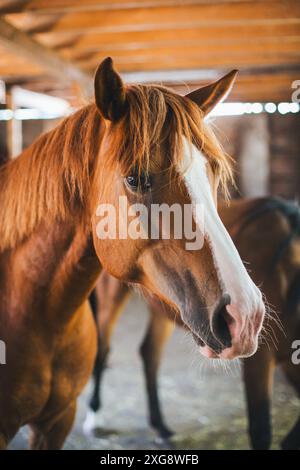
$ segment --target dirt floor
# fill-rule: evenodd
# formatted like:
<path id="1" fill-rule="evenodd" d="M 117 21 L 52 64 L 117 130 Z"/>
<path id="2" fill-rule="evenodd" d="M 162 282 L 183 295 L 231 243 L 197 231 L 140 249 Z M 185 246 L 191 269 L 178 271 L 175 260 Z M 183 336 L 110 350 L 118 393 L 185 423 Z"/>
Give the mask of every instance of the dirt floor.
<path id="1" fill-rule="evenodd" d="M 137 351 L 147 324 L 147 312 L 143 300 L 135 295 L 128 305 L 115 331 L 109 365 L 104 377 L 103 388 L 103 431 L 99 437 L 85 436 L 82 430 L 91 383 L 87 386 L 79 401 L 78 411 L 75 425 L 65 444 L 65 449 L 238 449 L 249 449 L 240 366 L 238 362 L 231 363 L 225 371 L 220 365 L 209 362 L 200 356 L 190 336 L 177 328 L 168 344 L 165 352 L 160 374 L 160 390 L 164 413 L 168 424 L 176 434 L 169 443 L 162 442 L 148 426 L 143 377 L 140 359 Z M 279 372 L 276 379 L 273 408 L 273 418 L 274 430 L 273 447 L 278 449 L 280 441 L 291 427 L 299 413 L 299 402 L 290 386 L 286 384 L 284 379 Z M 10 445 L 10 449 L 27 449 L 27 429 L 23 428 Z"/>

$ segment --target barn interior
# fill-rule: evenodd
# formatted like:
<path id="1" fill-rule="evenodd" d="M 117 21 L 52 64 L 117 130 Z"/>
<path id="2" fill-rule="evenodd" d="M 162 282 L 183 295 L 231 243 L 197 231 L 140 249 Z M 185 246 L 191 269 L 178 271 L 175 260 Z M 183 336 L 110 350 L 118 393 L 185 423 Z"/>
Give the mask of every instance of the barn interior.
<path id="1" fill-rule="evenodd" d="M 160 83 L 183 95 L 219 78 L 233 68 L 240 71 L 230 96 L 215 109 L 210 120 L 226 151 L 234 157 L 237 188 L 232 188 L 232 197 L 280 196 L 288 200 L 298 200 L 300 190 L 300 2 L 296 0 L 88 0 L 0 0 L 0 160 L 14 158 L 38 136 L 54 127 L 63 118 L 93 98 L 93 78 L 96 67 L 107 56 L 112 57 L 116 68 L 126 83 Z M 126 308 L 113 336 L 112 353 L 103 386 L 103 430 L 96 436 L 86 436 L 82 430 L 91 383 L 81 397 L 75 426 L 65 445 L 65 449 L 169 449 L 249 449 L 246 413 L 240 362 L 236 361 L 231 366 L 212 365 L 200 357 L 185 331 L 176 330 L 165 351 L 160 374 L 160 391 L 167 421 L 175 433 L 169 442 L 158 439 L 147 423 L 146 401 L 138 348 L 147 320 L 147 307 L 142 298 L 135 294 Z M 299 403 L 293 390 L 278 370 L 275 384 L 273 409 L 274 431 L 273 447 L 277 448 L 299 411 Z M 24 427 L 10 445 L 11 449 L 26 448 L 27 431 Z"/>

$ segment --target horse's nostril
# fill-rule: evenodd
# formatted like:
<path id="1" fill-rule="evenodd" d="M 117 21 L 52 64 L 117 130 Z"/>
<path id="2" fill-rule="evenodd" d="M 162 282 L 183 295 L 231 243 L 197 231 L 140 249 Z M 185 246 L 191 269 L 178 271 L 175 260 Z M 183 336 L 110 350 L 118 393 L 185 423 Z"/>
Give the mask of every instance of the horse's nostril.
<path id="1" fill-rule="evenodd" d="M 217 340 L 226 348 L 231 347 L 232 345 L 231 335 L 228 326 L 226 319 L 228 313 L 226 307 L 231 301 L 229 294 L 224 294 L 221 299 L 218 305 L 213 314 L 211 327 L 214 335 Z"/>

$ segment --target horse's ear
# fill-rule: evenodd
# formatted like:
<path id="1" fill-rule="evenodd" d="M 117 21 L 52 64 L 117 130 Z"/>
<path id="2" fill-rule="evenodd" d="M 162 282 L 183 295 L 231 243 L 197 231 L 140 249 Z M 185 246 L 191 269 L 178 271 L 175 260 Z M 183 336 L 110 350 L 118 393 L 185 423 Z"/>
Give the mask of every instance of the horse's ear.
<path id="1" fill-rule="evenodd" d="M 205 116 L 220 102 L 226 99 L 231 90 L 237 75 L 238 71 L 237 70 L 233 70 L 227 74 L 217 81 L 209 85 L 200 88 L 186 95 L 190 99 L 196 103 L 201 109 Z"/>
<path id="2" fill-rule="evenodd" d="M 114 70 L 112 58 L 108 57 L 100 63 L 96 72 L 94 81 L 95 97 L 95 101 L 98 108 L 105 119 L 115 122 L 119 120 L 126 112 L 126 90 L 120 75 Z"/>

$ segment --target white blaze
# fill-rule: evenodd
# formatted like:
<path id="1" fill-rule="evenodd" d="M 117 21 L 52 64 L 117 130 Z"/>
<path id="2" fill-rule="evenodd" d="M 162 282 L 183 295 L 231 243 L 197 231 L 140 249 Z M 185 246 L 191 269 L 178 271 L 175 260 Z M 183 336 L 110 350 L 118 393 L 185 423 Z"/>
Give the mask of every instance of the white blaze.
<path id="1" fill-rule="evenodd" d="M 261 294 L 259 290 L 255 285 L 248 274 L 241 260 L 237 250 L 218 214 L 214 201 L 211 188 L 207 174 L 206 167 L 207 161 L 203 153 L 184 139 L 184 158 L 180 170 L 182 174 L 193 205 L 198 205 L 202 204 L 204 208 L 204 227 L 200 227 L 209 243 L 213 254 L 215 266 L 217 270 L 220 281 L 224 287 L 224 292 L 230 295 L 232 304 L 237 306 L 239 310 L 248 315 L 256 312 L 256 309 L 261 302 Z M 196 219 L 198 225 L 201 222 Z"/>

